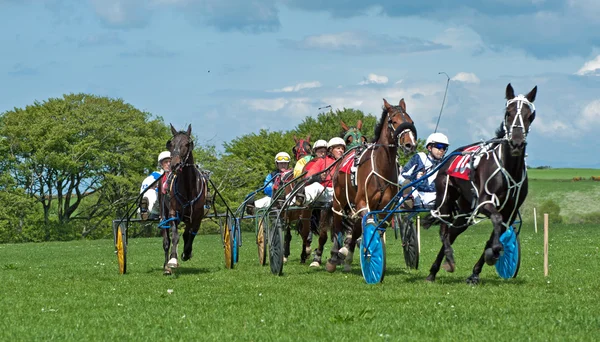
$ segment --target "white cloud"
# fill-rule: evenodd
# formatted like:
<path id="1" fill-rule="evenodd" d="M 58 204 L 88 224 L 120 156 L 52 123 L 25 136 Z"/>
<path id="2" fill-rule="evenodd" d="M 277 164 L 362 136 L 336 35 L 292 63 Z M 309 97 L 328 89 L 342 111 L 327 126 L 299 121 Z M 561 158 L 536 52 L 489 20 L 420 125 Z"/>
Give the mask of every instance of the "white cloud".
<path id="1" fill-rule="evenodd" d="M 576 73 L 578 75 L 600 75 L 600 56 L 599 54 L 596 58 L 585 63 Z"/>
<path id="2" fill-rule="evenodd" d="M 387 76 L 383 76 L 377 75 L 373 73 L 370 73 L 367 78 L 366 78 L 358 84 L 360 85 L 375 84 L 387 84 L 389 80 Z"/>
<path id="3" fill-rule="evenodd" d="M 296 84 L 295 86 L 289 86 L 279 89 L 270 90 L 267 92 L 297 92 L 303 89 L 305 89 L 316 88 L 321 87 L 321 83 L 318 81 L 314 81 L 312 82 L 308 82 Z"/>
<path id="4" fill-rule="evenodd" d="M 580 128 L 590 130 L 600 124 L 600 100 L 594 100 L 586 105 L 582 111 L 580 117 L 577 122 Z"/>
<path id="5" fill-rule="evenodd" d="M 473 73 L 461 72 L 460 72 L 453 77 L 452 76 L 452 80 L 466 83 L 470 83 L 479 84 L 480 82 L 479 78 Z"/>
<path id="6" fill-rule="evenodd" d="M 275 99 L 252 99 L 244 100 L 245 104 L 247 104 L 252 110 L 263 111 L 275 111 L 279 110 L 283 108 L 287 102 L 287 100 L 283 98 L 277 98 Z"/>

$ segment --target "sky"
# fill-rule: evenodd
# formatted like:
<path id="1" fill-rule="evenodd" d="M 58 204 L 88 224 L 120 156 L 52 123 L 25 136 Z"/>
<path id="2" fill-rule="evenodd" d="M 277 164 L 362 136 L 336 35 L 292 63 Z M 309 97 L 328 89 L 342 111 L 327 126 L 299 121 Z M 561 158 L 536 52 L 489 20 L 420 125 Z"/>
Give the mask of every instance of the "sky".
<path id="1" fill-rule="evenodd" d="M 531 166 L 600 168 L 600 138 L 600 1 L 594 0 L 342 0 L 5 0 L 0 0 L 0 21 L 3 27 L 0 37 L 0 113 L 68 93 L 82 92 L 122 99 L 137 108 L 149 112 L 182 130 L 190 123 L 199 143 L 219 146 L 241 135 L 255 133 L 262 129 L 291 130 L 307 116 L 318 116 L 319 108 L 329 105 L 334 109 L 353 108 L 380 117 L 384 98 L 393 105 L 403 99 L 422 139 L 434 131 L 441 111 L 438 130 L 448 135 L 452 148 L 491 138 L 503 119 L 506 86 L 510 82 L 517 93 L 527 94 L 537 84 L 536 116 L 527 139 L 527 163 Z M 448 88 L 443 110 L 442 105 L 447 83 Z"/>

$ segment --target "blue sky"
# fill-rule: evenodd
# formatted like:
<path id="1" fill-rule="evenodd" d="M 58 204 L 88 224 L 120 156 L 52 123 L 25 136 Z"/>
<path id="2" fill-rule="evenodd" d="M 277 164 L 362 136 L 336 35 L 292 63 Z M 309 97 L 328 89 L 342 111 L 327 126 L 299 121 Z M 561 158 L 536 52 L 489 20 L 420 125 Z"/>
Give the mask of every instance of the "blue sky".
<path id="1" fill-rule="evenodd" d="M 502 120 L 505 87 L 510 81 L 517 92 L 525 94 L 537 84 L 536 115 L 528 141 L 528 163 L 533 166 L 548 165 L 555 167 L 600 167 L 598 153 L 600 122 L 600 34 L 600 0 L 476 0 L 454 1 L 347 0 L 341 1 L 283 0 L 0 0 L 1 43 L 0 72 L 0 112 L 71 92 L 85 92 L 120 98 L 181 128 L 190 123 L 201 143 L 219 146 L 237 136 L 262 129 L 285 130 L 295 127 L 305 116 L 318 114 L 318 107 L 355 108 L 379 116 L 384 97 L 393 104 L 404 98 L 422 139 L 434 131 L 446 85 L 446 72 L 451 79 L 439 130 L 447 134 L 454 147 L 491 137 Z"/>

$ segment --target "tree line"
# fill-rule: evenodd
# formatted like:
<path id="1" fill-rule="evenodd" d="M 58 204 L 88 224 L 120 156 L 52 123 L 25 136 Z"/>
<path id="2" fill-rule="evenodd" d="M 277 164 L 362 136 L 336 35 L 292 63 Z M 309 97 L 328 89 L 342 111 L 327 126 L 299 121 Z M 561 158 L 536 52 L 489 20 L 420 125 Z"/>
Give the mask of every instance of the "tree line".
<path id="1" fill-rule="evenodd" d="M 161 118 L 136 108 L 120 99 L 80 93 L 65 95 L 4 112 L 0 116 L 0 242 L 31 242 L 88 238 L 106 238 L 112 235 L 112 220 L 123 216 L 138 196 L 141 181 L 156 168 L 156 155 L 165 148 L 165 143 L 171 136 L 169 125 Z M 265 175 L 274 169 L 273 156 L 280 151 L 291 153 L 295 136 L 302 138 L 310 135 L 312 142 L 321 139 L 327 140 L 343 133 L 340 120 L 353 127 L 361 119 L 363 123 L 362 134 L 371 139 L 380 114 L 366 114 L 358 110 L 345 108 L 303 118 L 301 123 L 287 131 L 260 130 L 237 137 L 223 144 L 222 150 L 213 145 L 195 146 L 194 155 L 200 167 L 211 172 L 211 178 L 230 207 L 236 208 L 246 195 L 262 185 Z M 404 163 L 408 156 L 399 155 Z"/>

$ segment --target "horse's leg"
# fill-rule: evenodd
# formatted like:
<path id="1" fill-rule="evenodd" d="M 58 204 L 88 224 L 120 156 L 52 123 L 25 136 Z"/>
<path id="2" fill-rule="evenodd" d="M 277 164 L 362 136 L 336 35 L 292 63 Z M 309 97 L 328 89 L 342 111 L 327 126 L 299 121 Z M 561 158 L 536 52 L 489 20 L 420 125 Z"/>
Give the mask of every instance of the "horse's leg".
<path id="1" fill-rule="evenodd" d="M 305 221 L 306 221 L 305 217 L 305 213 L 303 212 L 297 222 L 297 230 L 299 233 L 302 239 L 302 248 L 300 258 L 300 263 L 304 264 L 309 256 L 310 254 L 310 243 L 308 240 L 308 235 L 309 235 L 307 231 Z"/>
<path id="2" fill-rule="evenodd" d="M 194 221 L 189 225 L 190 229 L 186 224 L 186 228 L 183 234 L 184 248 L 181 257 L 184 262 L 191 259 L 193 255 L 193 242 L 200 228 L 202 218 L 194 219 Z"/>
<path id="3" fill-rule="evenodd" d="M 320 211 L 320 216 L 318 228 L 319 234 L 318 247 L 315 251 L 315 255 L 312 262 L 310 266 L 313 267 L 320 267 L 322 262 L 322 255 L 324 250 L 324 246 L 327 241 L 327 235 L 328 229 L 332 226 L 333 212 L 331 211 L 331 207 L 326 207 Z"/>
<path id="4" fill-rule="evenodd" d="M 494 232 L 492 232 L 492 233 L 489 240 L 487 241 L 485 246 L 484 251 L 476 263 L 473 268 L 472 273 L 467 279 L 466 281 L 468 284 L 475 285 L 479 284 L 480 278 L 479 279 L 479 274 L 481 273 L 483 266 L 485 262 L 485 251 L 491 248 Z"/>
<path id="5" fill-rule="evenodd" d="M 344 272 L 350 272 L 351 270 L 355 248 L 357 244 L 358 239 L 361 237 L 362 233 L 361 221 L 355 221 L 352 225 L 351 221 L 350 224 L 352 227 L 352 233 L 351 238 L 348 242 L 348 253 L 344 259 Z"/>
<path id="6" fill-rule="evenodd" d="M 163 247 L 165 255 L 165 258 L 163 267 L 163 271 L 165 275 L 170 275 L 172 272 L 171 268 L 167 265 L 168 263 L 169 257 L 169 253 L 171 242 L 170 234 L 169 229 L 161 229 L 161 231 L 163 239 Z"/>
<path id="7" fill-rule="evenodd" d="M 332 245 L 330 253 L 331 255 L 326 264 L 326 270 L 331 273 L 331 272 L 335 272 L 337 265 L 341 264 L 342 260 L 339 257 L 339 251 L 342 241 L 339 241 L 338 236 L 343 230 L 342 227 L 343 223 L 342 222 L 342 217 L 336 214 L 333 215 L 332 234 L 331 232 L 332 238 Z M 336 204 L 334 202 L 334 209 L 336 208 Z"/>
<path id="8" fill-rule="evenodd" d="M 285 223 L 285 225 L 284 230 L 285 228 L 284 243 L 284 256 L 283 261 L 285 264 L 288 260 L 290 253 L 290 246 L 292 237 L 291 232 L 291 226 L 290 222 L 286 218 Z"/>
<path id="9" fill-rule="evenodd" d="M 171 234 L 172 238 L 171 241 L 172 245 L 169 257 L 169 261 L 167 262 L 167 266 L 171 268 L 176 268 L 179 266 L 177 256 L 178 258 L 178 251 L 179 235 L 176 221 L 172 221 L 170 230 L 172 235 Z M 173 214 L 172 219 L 174 216 Z"/>
<path id="10" fill-rule="evenodd" d="M 503 227 L 503 218 L 501 214 L 496 209 L 493 204 L 489 203 L 482 207 L 490 213 L 489 216 L 494 228 L 490 240 L 486 244 L 486 248 L 484 252 L 485 262 L 489 265 L 495 265 L 500 256 L 500 253 L 503 249 L 502 245 L 499 240 L 502 233 Z M 491 241 L 491 245 L 489 244 Z"/>

